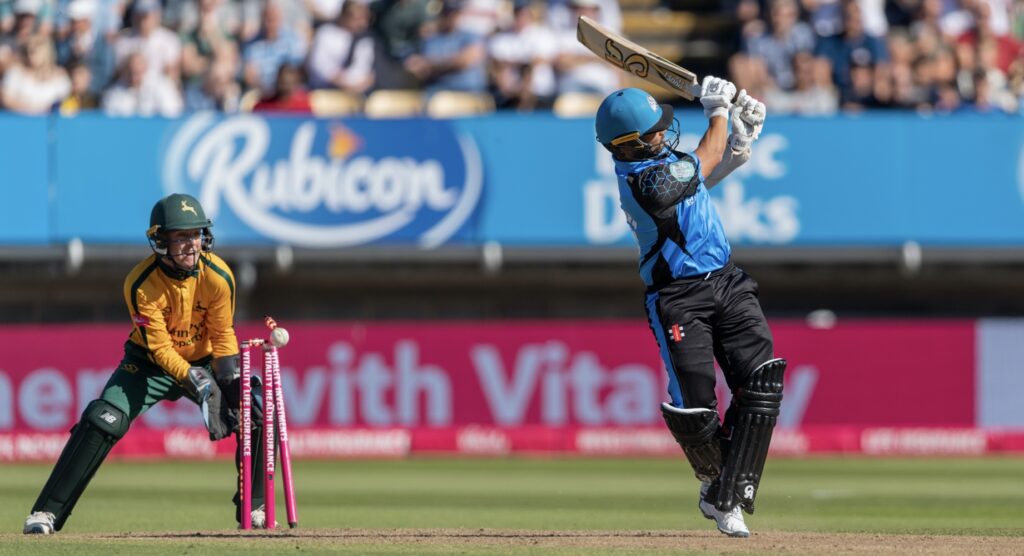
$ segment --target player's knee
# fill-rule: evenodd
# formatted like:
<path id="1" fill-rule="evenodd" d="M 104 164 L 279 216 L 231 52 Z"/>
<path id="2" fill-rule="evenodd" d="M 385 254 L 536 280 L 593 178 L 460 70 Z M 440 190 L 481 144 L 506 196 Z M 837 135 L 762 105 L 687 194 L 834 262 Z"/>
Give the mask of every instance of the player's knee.
<path id="1" fill-rule="evenodd" d="M 778 416 L 783 394 L 783 376 L 787 364 L 785 360 L 780 358 L 774 358 L 763 363 L 752 372 L 742 388 L 737 391 L 735 397 L 741 411 L 774 416 Z"/>
<path id="2" fill-rule="evenodd" d="M 116 441 L 124 436 L 130 425 L 130 420 L 125 412 L 109 402 L 102 399 L 92 400 L 83 413 L 82 422 L 88 426 L 105 434 Z"/>

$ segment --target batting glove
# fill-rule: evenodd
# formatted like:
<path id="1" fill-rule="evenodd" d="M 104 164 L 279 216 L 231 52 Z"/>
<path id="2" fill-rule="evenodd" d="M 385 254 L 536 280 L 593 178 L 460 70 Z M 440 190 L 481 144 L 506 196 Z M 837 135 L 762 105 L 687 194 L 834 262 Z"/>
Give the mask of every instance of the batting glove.
<path id="1" fill-rule="evenodd" d="M 748 148 L 752 142 L 758 138 L 762 129 L 766 115 L 766 109 L 764 104 L 753 97 L 748 95 L 746 91 L 742 90 L 737 97 L 735 106 L 730 110 L 730 117 L 732 125 L 732 132 L 729 138 L 729 147 L 736 152 L 742 152 Z"/>
<path id="2" fill-rule="evenodd" d="M 734 84 L 724 79 L 708 76 L 703 79 L 700 101 L 704 109 L 705 116 L 709 119 L 719 116 L 729 118 L 728 110 L 732 104 L 732 100 L 736 93 L 736 88 Z"/>

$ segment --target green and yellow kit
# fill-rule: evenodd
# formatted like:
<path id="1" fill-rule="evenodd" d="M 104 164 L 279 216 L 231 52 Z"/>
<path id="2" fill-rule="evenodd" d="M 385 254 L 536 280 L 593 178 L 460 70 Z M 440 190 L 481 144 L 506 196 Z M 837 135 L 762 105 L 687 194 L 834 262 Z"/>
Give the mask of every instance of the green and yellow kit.
<path id="1" fill-rule="evenodd" d="M 127 276 L 124 283 L 124 297 L 134 325 L 129 342 L 145 351 L 147 358 L 179 382 L 184 380 L 191 363 L 237 354 L 238 345 L 233 326 L 233 318 L 235 307 L 235 280 L 227 264 L 214 253 L 203 253 L 194 273 L 182 279 L 176 279 L 162 270 L 155 254 L 142 261 Z"/>

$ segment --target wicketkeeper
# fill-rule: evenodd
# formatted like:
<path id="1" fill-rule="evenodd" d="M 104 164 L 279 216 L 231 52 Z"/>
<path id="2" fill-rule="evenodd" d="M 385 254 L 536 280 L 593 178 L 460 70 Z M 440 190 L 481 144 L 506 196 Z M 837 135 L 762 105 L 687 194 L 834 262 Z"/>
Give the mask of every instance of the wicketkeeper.
<path id="1" fill-rule="evenodd" d="M 49 534 L 62 529 L 80 496 L 113 446 L 124 436 L 133 421 L 159 401 L 174 401 L 186 396 L 200 406 L 211 441 L 221 440 L 237 430 L 239 401 L 238 345 L 233 326 L 235 303 L 235 279 L 223 260 L 211 252 L 213 244 L 212 225 L 198 201 L 189 195 L 174 194 L 158 201 L 152 210 L 147 237 L 154 253 L 129 272 L 122 289 L 134 327 L 125 345 L 123 359 L 106 384 L 99 399 L 89 402 L 24 524 L 25 534 Z M 262 481 L 254 481 L 253 526 L 264 526 Z M 253 433 L 255 453 L 262 451 L 261 433 Z M 257 427 L 263 422 L 256 402 L 254 420 Z M 236 448 L 236 468 L 241 455 Z M 236 515 L 239 507 L 236 488 Z"/>
<path id="2" fill-rule="evenodd" d="M 750 145 L 758 138 L 765 118 L 765 105 L 741 91 L 733 104 L 736 87 L 726 80 L 709 76 L 703 80 L 700 100 L 710 124 L 694 152 L 676 152 L 679 134 L 671 105 L 659 105 L 652 96 L 637 88 L 618 90 L 604 100 L 596 114 L 597 140 L 612 153 L 619 184 L 620 203 L 640 247 L 639 271 L 646 286 L 646 311 L 668 373 L 671 403 L 663 403 L 661 409 L 666 423 L 701 482 L 699 508 L 705 517 L 716 521 L 718 529 L 729 536 L 749 537 L 741 509 L 752 513 L 772 432 L 780 408 L 785 361 L 774 357 L 772 336 L 758 301 L 758 284 L 730 261 L 730 246 L 708 190 L 751 157 Z M 720 423 L 715 394 L 715 361 L 717 360 L 733 395 L 732 402 Z"/>

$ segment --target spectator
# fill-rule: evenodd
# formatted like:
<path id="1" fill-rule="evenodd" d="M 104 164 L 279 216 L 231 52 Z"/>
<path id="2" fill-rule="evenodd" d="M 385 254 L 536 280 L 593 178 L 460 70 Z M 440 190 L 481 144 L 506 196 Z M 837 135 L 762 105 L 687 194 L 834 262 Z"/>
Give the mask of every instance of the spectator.
<path id="1" fill-rule="evenodd" d="M 374 38 L 368 32 L 370 21 L 370 11 L 366 5 L 357 0 L 352 0 L 345 3 L 341 10 L 336 23 L 322 25 L 315 33 L 308 60 L 309 83 L 311 88 L 334 88 L 361 95 L 373 85 L 375 76 L 373 69 L 375 49 Z"/>
<path id="2" fill-rule="evenodd" d="M 182 31 L 181 71 L 186 87 L 202 86 L 206 75 L 216 60 L 218 64 L 226 64 L 237 68 L 239 58 L 236 43 L 236 34 L 239 29 L 239 24 L 226 14 L 227 10 L 222 0 L 200 0 L 195 4 L 198 11 L 196 24 Z"/>
<path id="3" fill-rule="evenodd" d="M 458 21 L 459 30 L 470 32 L 486 38 L 494 34 L 502 24 L 502 0 L 463 0 L 463 6 L 462 13 Z"/>
<path id="4" fill-rule="evenodd" d="M 873 89 L 874 83 L 874 67 L 869 60 L 855 59 L 854 58 L 848 66 L 849 75 L 847 79 L 847 86 L 840 91 L 840 100 L 842 109 L 847 112 L 857 112 L 874 105 Z"/>
<path id="5" fill-rule="evenodd" d="M 204 0 L 163 0 L 164 9 L 163 16 L 164 25 L 179 32 L 183 37 L 193 33 L 201 26 L 203 18 L 211 18 L 216 21 L 216 28 L 232 37 L 236 37 L 241 42 L 246 42 L 254 37 L 258 29 L 258 5 L 264 4 L 263 0 L 219 0 L 215 2 L 208 2 Z"/>
<path id="6" fill-rule="evenodd" d="M 238 112 L 241 94 L 240 88 L 234 77 L 236 73 L 234 65 L 227 62 L 216 62 L 207 72 L 200 83 L 194 83 L 185 90 L 185 108 L 189 111 L 218 111 L 228 113 Z"/>
<path id="7" fill-rule="evenodd" d="M 991 38 L 979 44 L 977 50 L 977 56 L 978 64 L 977 73 L 984 74 L 986 101 L 1006 112 L 1015 112 L 1017 107 L 1016 99 L 1011 91 L 1007 74 L 1000 66 L 999 57 L 999 47 L 995 38 Z M 975 87 L 979 83 L 976 73 L 975 80 Z"/>
<path id="8" fill-rule="evenodd" d="M 1001 107 L 997 106 L 992 93 L 990 83 L 984 70 L 979 69 L 974 74 L 974 85 L 975 95 L 970 105 L 974 112 L 981 113 L 992 113 L 1001 112 Z"/>
<path id="9" fill-rule="evenodd" d="M 891 92 L 891 103 L 895 106 L 905 108 L 915 108 L 926 102 L 927 98 L 921 95 L 920 89 L 914 83 L 913 67 L 915 58 L 915 52 L 906 30 L 895 30 L 889 34 L 887 42 L 890 60 L 887 74 L 890 80 Z"/>
<path id="10" fill-rule="evenodd" d="M 819 37 L 830 37 L 838 35 L 842 32 L 843 27 L 842 4 L 843 0 L 801 0 L 804 11 L 808 14 L 810 24 L 815 33 Z"/>
<path id="11" fill-rule="evenodd" d="M 180 71 L 182 52 L 181 42 L 177 35 L 161 26 L 161 9 L 158 0 L 136 0 L 132 10 L 132 27 L 121 33 L 114 44 L 115 60 L 117 67 L 123 67 L 130 56 L 135 53 L 141 53 L 145 59 L 145 66 L 149 72 L 165 76 L 176 83 L 180 81 Z"/>
<path id="12" fill-rule="evenodd" d="M 796 78 L 793 65 L 793 57 L 799 53 L 813 51 L 815 44 L 814 33 L 808 25 L 799 21 L 798 7 L 795 0 L 773 0 L 770 9 L 771 24 L 769 30 L 761 26 L 760 30 L 744 41 L 743 52 L 733 57 L 730 63 L 734 81 L 738 88 L 745 89 L 756 97 L 761 92 L 771 88 L 790 90 L 794 88 Z M 759 83 L 751 81 L 747 76 L 767 76 L 769 83 Z"/>
<path id="13" fill-rule="evenodd" d="M 408 57 L 403 66 L 424 85 L 428 94 L 441 90 L 450 90 L 468 92 L 485 92 L 487 87 L 486 64 L 486 52 L 483 39 L 477 35 L 457 28 L 462 12 L 461 6 L 454 3 L 446 3 L 441 9 L 434 32 L 425 38 L 418 53 Z"/>
<path id="14" fill-rule="evenodd" d="M 917 17 L 909 26 L 911 37 L 916 41 L 923 33 L 927 33 L 934 37 L 942 37 L 944 32 L 942 23 L 943 7 L 943 0 L 921 0 L 920 8 Z"/>
<path id="15" fill-rule="evenodd" d="M 886 18 L 891 28 L 905 29 L 909 28 L 914 21 L 916 15 L 921 8 L 922 0 L 889 0 L 885 2 L 884 10 Z"/>
<path id="16" fill-rule="evenodd" d="M 309 114 L 313 112 L 308 93 L 303 86 L 303 80 L 300 69 L 296 66 L 289 64 L 284 64 L 279 69 L 274 89 L 272 93 L 263 97 L 253 108 L 253 112 L 276 112 Z"/>
<path id="17" fill-rule="evenodd" d="M 305 39 L 292 29 L 283 25 L 283 14 L 280 1 L 270 0 L 264 7 L 260 32 L 256 39 L 248 44 L 244 50 L 244 81 L 247 88 L 258 89 L 265 94 L 273 90 L 279 67 L 285 64 L 300 65 L 305 58 L 308 47 Z"/>
<path id="18" fill-rule="evenodd" d="M 1019 111 L 1024 107 L 1024 56 L 1013 63 L 1010 68 L 1010 72 L 1008 76 L 1008 87 L 1009 93 L 1015 98 Z"/>
<path id="19" fill-rule="evenodd" d="M 345 4 L 345 0 L 306 0 L 309 7 L 315 27 L 337 21 Z M 356 2 L 362 0 L 352 0 Z"/>
<path id="20" fill-rule="evenodd" d="M 0 75 L 12 65 L 18 62 L 19 55 L 24 49 L 32 38 L 38 35 L 45 36 L 39 28 L 39 22 L 38 13 L 42 10 L 43 4 L 41 0 L 14 0 L 13 5 L 14 22 L 10 33 L 0 38 Z"/>
<path id="21" fill-rule="evenodd" d="M 891 0 L 855 0 L 859 5 L 865 33 L 872 36 L 881 38 L 885 37 L 889 30 L 889 25 L 885 11 L 885 5 Z"/>
<path id="22" fill-rule="evenodd" d="M 6 109 L 23 114 L 45 114 L 71 92 L 71 82 L 65 70 L 56 64 L 54 49 L 50 40 L 44 36 L 35 36 L 29 40 L 22 50 L 19 62 L 7 70 L 3 77 L 2 88 L 2 104 Z"/>
<path id="23" fill-rule="evenodd" d="M 956 43 L 955 50 L 957 71 L 956 80 L 957 86 L 959 93 L 962 98 L 974 98 L 974 75 L 978 69 L 977 56 L 977 52 L 973 45 L 962 43 Z"/>
<path id="24" fill-rule="evenodd" d="M 575 32 L 578 15 L 572 0 L 548 0 L 547 5 L 547 26 L 557 33 L 570 30 Z M 595 10 L 591 17 L 605 27 L 619 32 L 624 24 L 618 0 L 594 0 L 592 4 Z"/>
<path id="25" fill-rule="evenodd" d="M 376 32 L 384 43 L 384 49 L 392 60 L 403 60 L 417 51 L 420 39 L 420 30 L 431 20 L 428 8 L 429 0 L 379 0 L 371 4 L 374 15 Z"/>
<path id="26" fill-rule="evenodd" d="M 516 6 L 513 27 L 507 31 L 496 34 L 489 40 L 490 68 L 491 81 L 495 86 L 496 102 L 499 108 L 514 108 L 520 110 L 530 110 L 540 107 L 551 107 L 556 91 L 556 84 L 553 65 L 558 46 L 553 33 L 539 22 L 531 5 L 523 3 Z"/>
<path id="27" fill-rule="evenodd" d="M 798 52 L 793 59 L 795 81 L 792 91 L 784 91 L 777 88 L 769 90 L 765 97 L 765 103 L 773 113 L 812 116 L 830 115 L 836 113 L 839 107 L 838 94 L 832 82 L 829 65 L 807 52 Z"/>
<path id="28" fill-rule="evenodd" d="M 1012 62 L 1024 54 L 1022 44 L 1007 34 L 999 34 L 992 28 L 989 15 L 991 11 L 990 5 L 982 0 L 978 0 L 971 8 L 974 23 L 973 28 L 963 33 L 956 39 L 958 43 L 971 45 L 980 50 L 982 44 L 989 44 L 988 48 L 994 48 L 995 52 L 994 65 L 1005 74 Z"/>
<path id="29" fill-rule="evenodd" d="M 174 117 L 181 114 L 183 107 L 183 100 L 175 83 L 163 73 L 150 71 L 147 67 L 148 59 L 142 51 L 129 54 L 119 71 L 121 76 L 118 82 L 104 93 L 102 100 L 102 107 L 109 116 L 155 116 Z"/>
<path id="30" fill-rule="evenodd" d="M 66 10 L 69 20 L 68 35 L 58 43 L 57 52 L 58 62 L 67 69 L 84 64 L 89 75 L 90 91 L 96 95 L 100 94 L 113 78 L 114 68 L 114 58 L 112 50 L 105 37 L 98 33 L 93 24 L 94 17 L 96 16 L 97 4 L 95 0 L 72 0 Z"/>
<path id="31" fill-rule="evenodd" d="M 577 40 L 575 28 L 556 31 L 559 51 L 556 61 L 556 67 L 558 82 L 558 92 L 583 92 L 604 95 L 609 94 L 620 87 L 619 75 L 620 71 L 598 58 Z M 574 17 L 585 16 L 596 18 L 598 13 L 598 0 L 571 0 Z"/>
<path id="32" fill-rule="evenodd" d="M 82 110 L 92 110 L 99 107 L 99 98 L 92 85 L 92 76 L 88 66 L 80 63 L 72 66 L 70 70 L 71 90 L 69 95 L 60 103 L 59 110 L 62 115 L 68 116 L 73 115 Z"/>
<path id="33" fill-rule="evenodd" d="M 840 90 L 840 95 L 851 94 L 852 76 L 862 77 L 864 72 L 851 72 L 852 66 L 865 67 L 888 61 L 888 55 L 884 43 L 878 38 L 866 34 L 862 24 L 860 7 L 854 0 L 843 0 L 843 31 L 840 35 L 824 38 L 819 41 L 815 53 L 819 57 L 824 59 L 831 64 L 833 80 Z"/>

